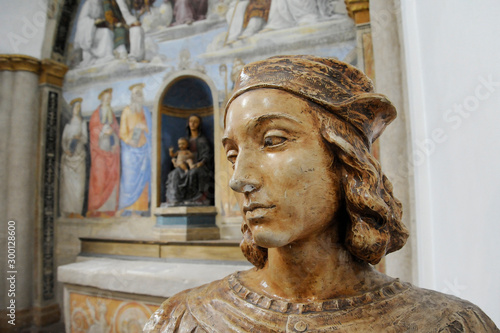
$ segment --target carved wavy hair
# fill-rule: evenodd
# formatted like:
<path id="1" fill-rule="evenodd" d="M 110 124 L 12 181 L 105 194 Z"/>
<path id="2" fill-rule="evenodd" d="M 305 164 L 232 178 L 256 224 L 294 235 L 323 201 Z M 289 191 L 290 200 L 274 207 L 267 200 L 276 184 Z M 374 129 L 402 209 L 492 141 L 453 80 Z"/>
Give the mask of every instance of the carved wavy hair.
<path id="1" fill-rule="evenodd" d="M 401 222 L 402 214 L 402 204 L 394 197 L 392 184 L 382 172 L 379 163 L 371 153 L 369 147 L 355 128 L 314 102 L 308 101 L 312 111 L 311 115 L 316 116 L 320 124 L 322 137 L 334 158 L 337 162 L 331 166 L 338 169 L 341 178 L 342 196 L 340 206 L 343 211 L 339 212 L 337 222 L 344 223 L 341 227 L 344 235 L 344 244 L 352 255 L 362 261 L 372 264 L 376 264 L 387 254 L 398 250 L 404 246 L 409 235 L 407 229 Z M 267 260 L 267 249 L 256 245 L 250 230 L 244 222 L 242 224 L 243 239 L 240 244 L 243 253 L 248 260 L 258 268 L 263 268 Z M 347 109 L 353 107 L 350 102 L 341 106 Z"/>

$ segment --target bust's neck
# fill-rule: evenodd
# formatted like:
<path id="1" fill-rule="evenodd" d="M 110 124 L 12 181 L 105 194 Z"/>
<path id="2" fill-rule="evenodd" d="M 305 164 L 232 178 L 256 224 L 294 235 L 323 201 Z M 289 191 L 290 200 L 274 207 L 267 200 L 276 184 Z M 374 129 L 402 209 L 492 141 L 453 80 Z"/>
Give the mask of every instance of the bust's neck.
<path id="1" fill-rule="evenodd" d="M 252 270 L 241 276 L 242 282 L 255 291 L 266 295 L 272 298 L 278 298 L 292 302 L 308 302 L 335 298 L 356 296 L 379 288 L 393 279 L 374 270 L 369 264 L 357 261 L 342 244 L 334 241 L 334 237 L 326 233 L 312 240 L 297 241 L 281 248 L 272 248 L 268 250 L 268 260 L 264 268 L 260 270 Z"/>

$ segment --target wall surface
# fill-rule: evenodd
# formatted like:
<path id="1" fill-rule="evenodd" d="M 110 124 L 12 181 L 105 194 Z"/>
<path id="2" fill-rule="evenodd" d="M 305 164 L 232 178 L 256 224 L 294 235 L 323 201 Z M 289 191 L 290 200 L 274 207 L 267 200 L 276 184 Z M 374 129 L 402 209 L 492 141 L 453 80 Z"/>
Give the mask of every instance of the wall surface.
<path id="1" fill-rule="evenodd" d="M 417 282 L 416 255 L 416 240 L 413 178 L 409 171 L 401 161 L 408 160 L 409 152 L 410 128 L 407 102 L 405 98 L 405 87 L 402 83 L 404 80 L 403 59 L 401 47 L 400 9 L 398 0 L 371 0 L 370 5 L 370 14 L 373 42 L 375 69 L 375 85 L 377 91 L 387 96 L 396 108 L 398 113 L 397 118 L 387 127 L 382 136 L 378 139 L 380 143 L 380 160 L 382 169 L 394 186 L 394 194 L 400 201 L 403 207 L 403 222 L 410 232 L 406 245 L 400 250 L 393 253 L 386 257 L 386 274 L 413 283 Z"/>
<path id="2" fill-rule="evenodd" d="M 165 167 L 170 161 L 168 150 L 183 133 L 187 117 L 194 112 L 208 119 L 202 121 L 213 129 L 206 133 L 212 132 L 214 142 L 222 132 L 222 118 L 218 110 L 222 108 L 233 87 L 235 76 L 245 63 L 279 54 L 311 54 L 334 57 L 352 63 L 356 63 L 355 25 L 347 15 L 344 2 L 335 0 L 330 2 L 333 7 L 323 8 L 320 15 L 317 6 L 307 6 L 303 12 L 316 11 L 320 19 L 305 22 L 290 22 L 286 25 L 266 29 L 260 28 L 259 32 L 250 33 L 243 28 L 243 19 L 248 1 L 240 2 L 234 18 L 232 12 L 237 1 L 229 5 L 216 1 L 210 0 L 205 18 L 184 25 L 182 18 L 173 14 L 170 3 L 156 2 L 149 12 L 140 17 L 141 26 L 132 28 L 139 29 L 143 37 L 141 58 L 132 52 L 135 39 L 128 38 L 129 52 L 125 52 L 125 45 L 117 45 L 120 39 L 107 41 L 107 35 L 119 36 L 117 30 L 113 32 L 105 28 L 95 28 L 95 18 L 89 16 L 90 1 L 80 1 L 69 33 L 66 62 L 70 69 L 66 75 L 63 90 L 63 96 L 66 103 L 63 107 L 61 131 L 71 119 L 71 102 L 81 99 L 81 113 L 83 120 L 90 129 L 90 119 L 101 103 L 99 97 L 104 90 L 112 87 L 111 109 L 121 126 L 123 109 L 131 102 L 130 86 L 143 83 L 144 104 L 151 113 L 152 125 L 151 182 L 150 211 L 139 218 L 114 211 L 105 216 L 94 214 L 95 208 L 90 203 L 90 173 L 101 174 L 98 168 L 93 166 L 91 148 L 84 155 L 87 173 L 77 185 L 87 191 L 79 200 L 80 206 L 72 211 L 61 211 L 60 226 L 69 223 L 68 228 L 80 228 L 84 234 L 77 232 L 72 234 L 81 237 L 87 236 L 89 224 L 92 236 L 152 239 L 159 236 L 149 232 L 149 236 L 142 233 L 132 236 L 120 226 L 128 220 L 145 232 L 154 218 L 155 209 L 165 202 L 165 185 L 168 173 L 174 169 Z M 216 143 L 214 147 L 216 195 L 214 204 L 218 211 L 217 223 L 221 230 L 221 238 L 240 238 L 240 210 L 232 192 L 227 185 L 228 177 L 226 156 L 221 153 L 220 145 Z M 184 80 L 203 81 L 210 96 L 208 105 L 186 107 L 187 100 L 197 100 L 200 89 L 191 89 L 185 94 L 179 94 L 178 103 L 174 105 L 164 99 L 168 91 Z M 100 53 L 88 46 L 96 44 L 99 39 L 106 51 L 112 46 L 112 53 Z M 177 122 L 164 120 L 167 115 L 182 120 Z M 108 220 L 102 225 L 89 219 Z M 210 105 L 214 110 L 202 115 Z M 116 169 L 127 167 L 127 163 L 121 163 Z M 66 187 L 60 186 L 62 199 Z M 91 134 L 86 147 L 92 146 Z M 179 132 L 172 131 L 176 126 Z M 76 244 L 71 241 L 68 246 Z"/>
<path id="3" fill-rule="evenodd" d="M 418 285 L 466 298 L 480 306 L 496 323 L 500 324 L 500 288 L 497 283 L 500 278 L 500 266 L 496 241 L 500 236 L 500 229 L 495 207 L 500 195 L 498 190 L 500 159 L 495 143 L 500 140 L 500 133 L 497 129 L 500 115 L 496 108 L 500 103 L 500 66 L 498 62 L 500 47 L 495 38 L 500 34 L 500 3 L 494 0 L 468 1 L 407 0 L 402 2 L 402 22 L 409 105 L 413 159 L 408 164 L 415 177 L 418 264 Z M 119 60 L 97 66 L 98 71 L 88 71 L 89 67 L 78 67 L 78 61 L 68 62 L 72 70 L 68 73 L 63 97 L 68 102 L 77 97 L 83 97 L 83 115 L 88 118 L 98 105 L 97 97 L 100 91 L 110 86 L 114 87 L 115 97 L 111 106 L 120 111 L 129 101 L 129 85 L 138 82 L 146 83 L 145 95 L 146 105 L 154 107 L 169 75 L 182 70 L 198 71 L 210 77 L 219 92 L 218 103 L 222 103 L 232 85 L 229 74 L 238 56 L 247 62 L 279 53 L 311 53 L 324 56 L 335 56 L 346 61 L 355 61 L 350 57 L 355 46 L 351 25 L 338 25 L 340 33 L 330 34 L 339 17 L 315 25 L 317 45 L 311 46 L 309 30 L 285 28 L 232 44 L 224 49 L 219 48 L 228 30 L 226 18 L 221 18 L 186 26 L 151 30 L 147 35 L 152 56 L 147 63 Z M 47 0 L 4 2 L 0 14 L 0 29 L 5 35 L 0 41 L 0 53 L 17 53 L 41 58 L 47 14 L 53 11 Z M 79 251 L 78 236 L 128 238 L 146 238 L 155 223 L 150 219 L 124 219 L 60 219 L 58 229 L 57 265 L 72 262 Z M 270 50 L 272 45 L 277 46 L 263 56 L 258 50 Z M 290 36 L 282 43 L 276 43 L 285 35 Z M 187 49 L 189 57 L 181 59 Z M 116 73 L 125 73 L 121 78 Z"/>
<path id="4" fill-rule="evenodd" d="M 500 235 L 498 216 L 500 155 L 496 144 L 500 141 L 498 104 L 500 106 L 500 67 L 498 60 L 500 45 L 490 38 L 500 35 L 500 2 L 492 0 L 486 0 L 473 2 L 446 0 L 438 2 L 429 0 L 402 1 L 402 18 L 412 133 L 412 160 L 410 164 L 415 174 L 419 285 L 468 299 L 479 306 L 498 324 L 500 320 L 500 285 L 500 263 L 498 259 L 498 239 Z"/>
<path id="5" fill-rule="evenodd" d="M 44 38 L 47 13 L 47 0 L 21 0 L 17 1 L 4 1 L 0 13 L 0 30 L 4 36 L 0 40 L 0 54 L 20 54 L 27 55 L 38 58 L 41 58 L 42 43 Z"/>
<path id="6" fill-rule="evenodd" d="M 215 168 L 215 207 L 217 211 L 217 222 L 222 239 L 240 239 L 241 209 L 228 185 L 229 171 L 226 155 L 222 152 L 219 137 L 222 132 L 222 109 L 229 96 L 240 68 L 247 63 L 280 54 L 311 54 L 334 57 L 356 65 L 356 30 L 352 19 L 348 17 L 343 1 L 331 0 L 329 9 L 323 8 L 320 19 L 278 26 L 251 33 L 243 28 L 243 18 L 249 1 L 225 2 L 209 0 L 206 16 L 188 24 L 174 14 L 169 2 L 156 1 L 150 11 L 140 17 L 141 26 L 130 28 L 141 32 L 143 43 L 137 43 L 144 53 L 140 56 L 132 52 L 135 39 L 129 38 L 128 55 L 116 40 L 107 38 L 120 36 L 116 29 L 112 32 L 105 28 L 95 28 L 95 17 L 91 17 L 89 9 L 92 2 L 82 0 L 75 10 L 75 18 L 68 34 L 66 64 L 70 67 L 64 81 L 60 133 L 60 152 L 61 170 L 65 169 L 66 151 L 70 146 L 64 144 L 64 130 L 71 123 L 73 102 L 81 99 L 81 114 L 87 134 L 79 137 L 88 137 L 81 163 L 84 177 L 66 177 L 71 181 L 59 181 L 56 255 L 58 266 L 73 262 L 80 250 L 79 236 L 117 239 L 158 240 L 169 230 L 156 226 L 155 210 L 165 201 L 165 184 L 171 167 L 163 167 L 171 164 L 167 148 L 176 145 L 178 138 L 185 135 L 186 120 L 192 112 L 204 117 L 204 134 L 213 133 Z M 100 175 L 108 171 L 128 168 L 131 159 L 121 157 L 120 165 L 107 168 L 94 167 L 98 145 L 92 143 L 91 118 L 101 103 L 100 96 L 103 91 L 112 88 L 110 107 L 119 125 L 125 124 L 123 111 L 131 101 L 130 86 L 143 83 L 144 104 L 150 111 L 152 143 L 150 156 L 151 192 L 148 211 L 140 216 L 134 215 L 120 209 L 99 214 L 89 203 L 96 196 L 90 194 L 91 174 Z M 66 184 L 85 191 L 71 210 L 64 208 L 60 201 L 75 191 Z M 202 81 L 201 85 L 180 91 L 175 101 L 169 99 L 177 84 Z M 113 53 L 99 52 L 88 47 L 98 42 L 108 51 L 111 45 Z M 203 92 L 208 93 L 209 104 L 190 105 L 192 101 L 199 102 Z M 312 12 L 319 10 L 310 4 L 303 10 Z M 233 18 L 234 5 L 237 9 Z"/>

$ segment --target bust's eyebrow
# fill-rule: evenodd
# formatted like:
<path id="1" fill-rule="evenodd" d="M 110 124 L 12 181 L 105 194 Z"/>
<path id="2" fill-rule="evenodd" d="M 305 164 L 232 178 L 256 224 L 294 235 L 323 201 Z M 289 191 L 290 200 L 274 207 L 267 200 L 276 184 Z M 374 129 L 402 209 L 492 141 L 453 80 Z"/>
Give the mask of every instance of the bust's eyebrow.
<path id="1" fill-rule="evenodd" d="M 259 127 L 265 124 L 274 120 L 284 120 L 291 123 L 296 124 L 301 124 L 302 122 L 296 118 L 289 114 L 285 113 L 271 113 L 267 114 L 261 115 L 250 120 L 247 125 L 248 130 L 254 130 Z M 223 146 L 224 146 L 230 142 L 231 138 L 224 136 L 221 141 Z"/>
<path id="2" fill-rule="evenodd" d="M 275 120 L 283 120 L 281 119 L 287 120 L 293 122 L 297 124 L 301 124 L 302 122 L 297 119 L 289 114 L 287 113 L 269 113 L 271 114 L 266 114 L 259 116 L 255 118 L 250 121 L 249 125 L 253 127 L 256 127 L 270 121 Z"/>

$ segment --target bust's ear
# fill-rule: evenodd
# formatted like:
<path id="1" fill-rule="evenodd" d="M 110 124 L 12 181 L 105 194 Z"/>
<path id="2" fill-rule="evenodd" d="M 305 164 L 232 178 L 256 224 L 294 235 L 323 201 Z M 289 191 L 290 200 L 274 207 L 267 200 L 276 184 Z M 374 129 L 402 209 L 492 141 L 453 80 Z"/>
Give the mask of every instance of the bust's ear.
<path id="1" fill-rule="evenodd" d="M 339 113 L 341 114 L 345 113 L 345 117 L 351 121 L 353 125 L 359 129 L 366 137 L 370 145 L 382 134 L 385 129 L 397 116 L 397 112 L 394 106 L 385 96 L 379 94 L 369 93 L 360 96 L 350 103 L 346 103 L 346 104 Z"/>
<path id="2" fill-rule="evenodd" d="M 374 264 L 378 263 L 385 254 L 398 250 L 404 245 L 409 233 L 401 222 L 402 209 L 400 202 L 392 195 L 392 185 L 382 172 L 379 163 L 370 153 L 370 146 L 366 144 L 365 138 L 351 124 L 347 124 L 335 115 L 323 111 L 318 113 L 323 138 L 335 148 L 335 152 L 340 170 L 345 205 L 348 217 L 346 228 L 345 245 L 352 254 L 361 260 Z M 381 107 L 386 104 L 382 100 Z"/>

